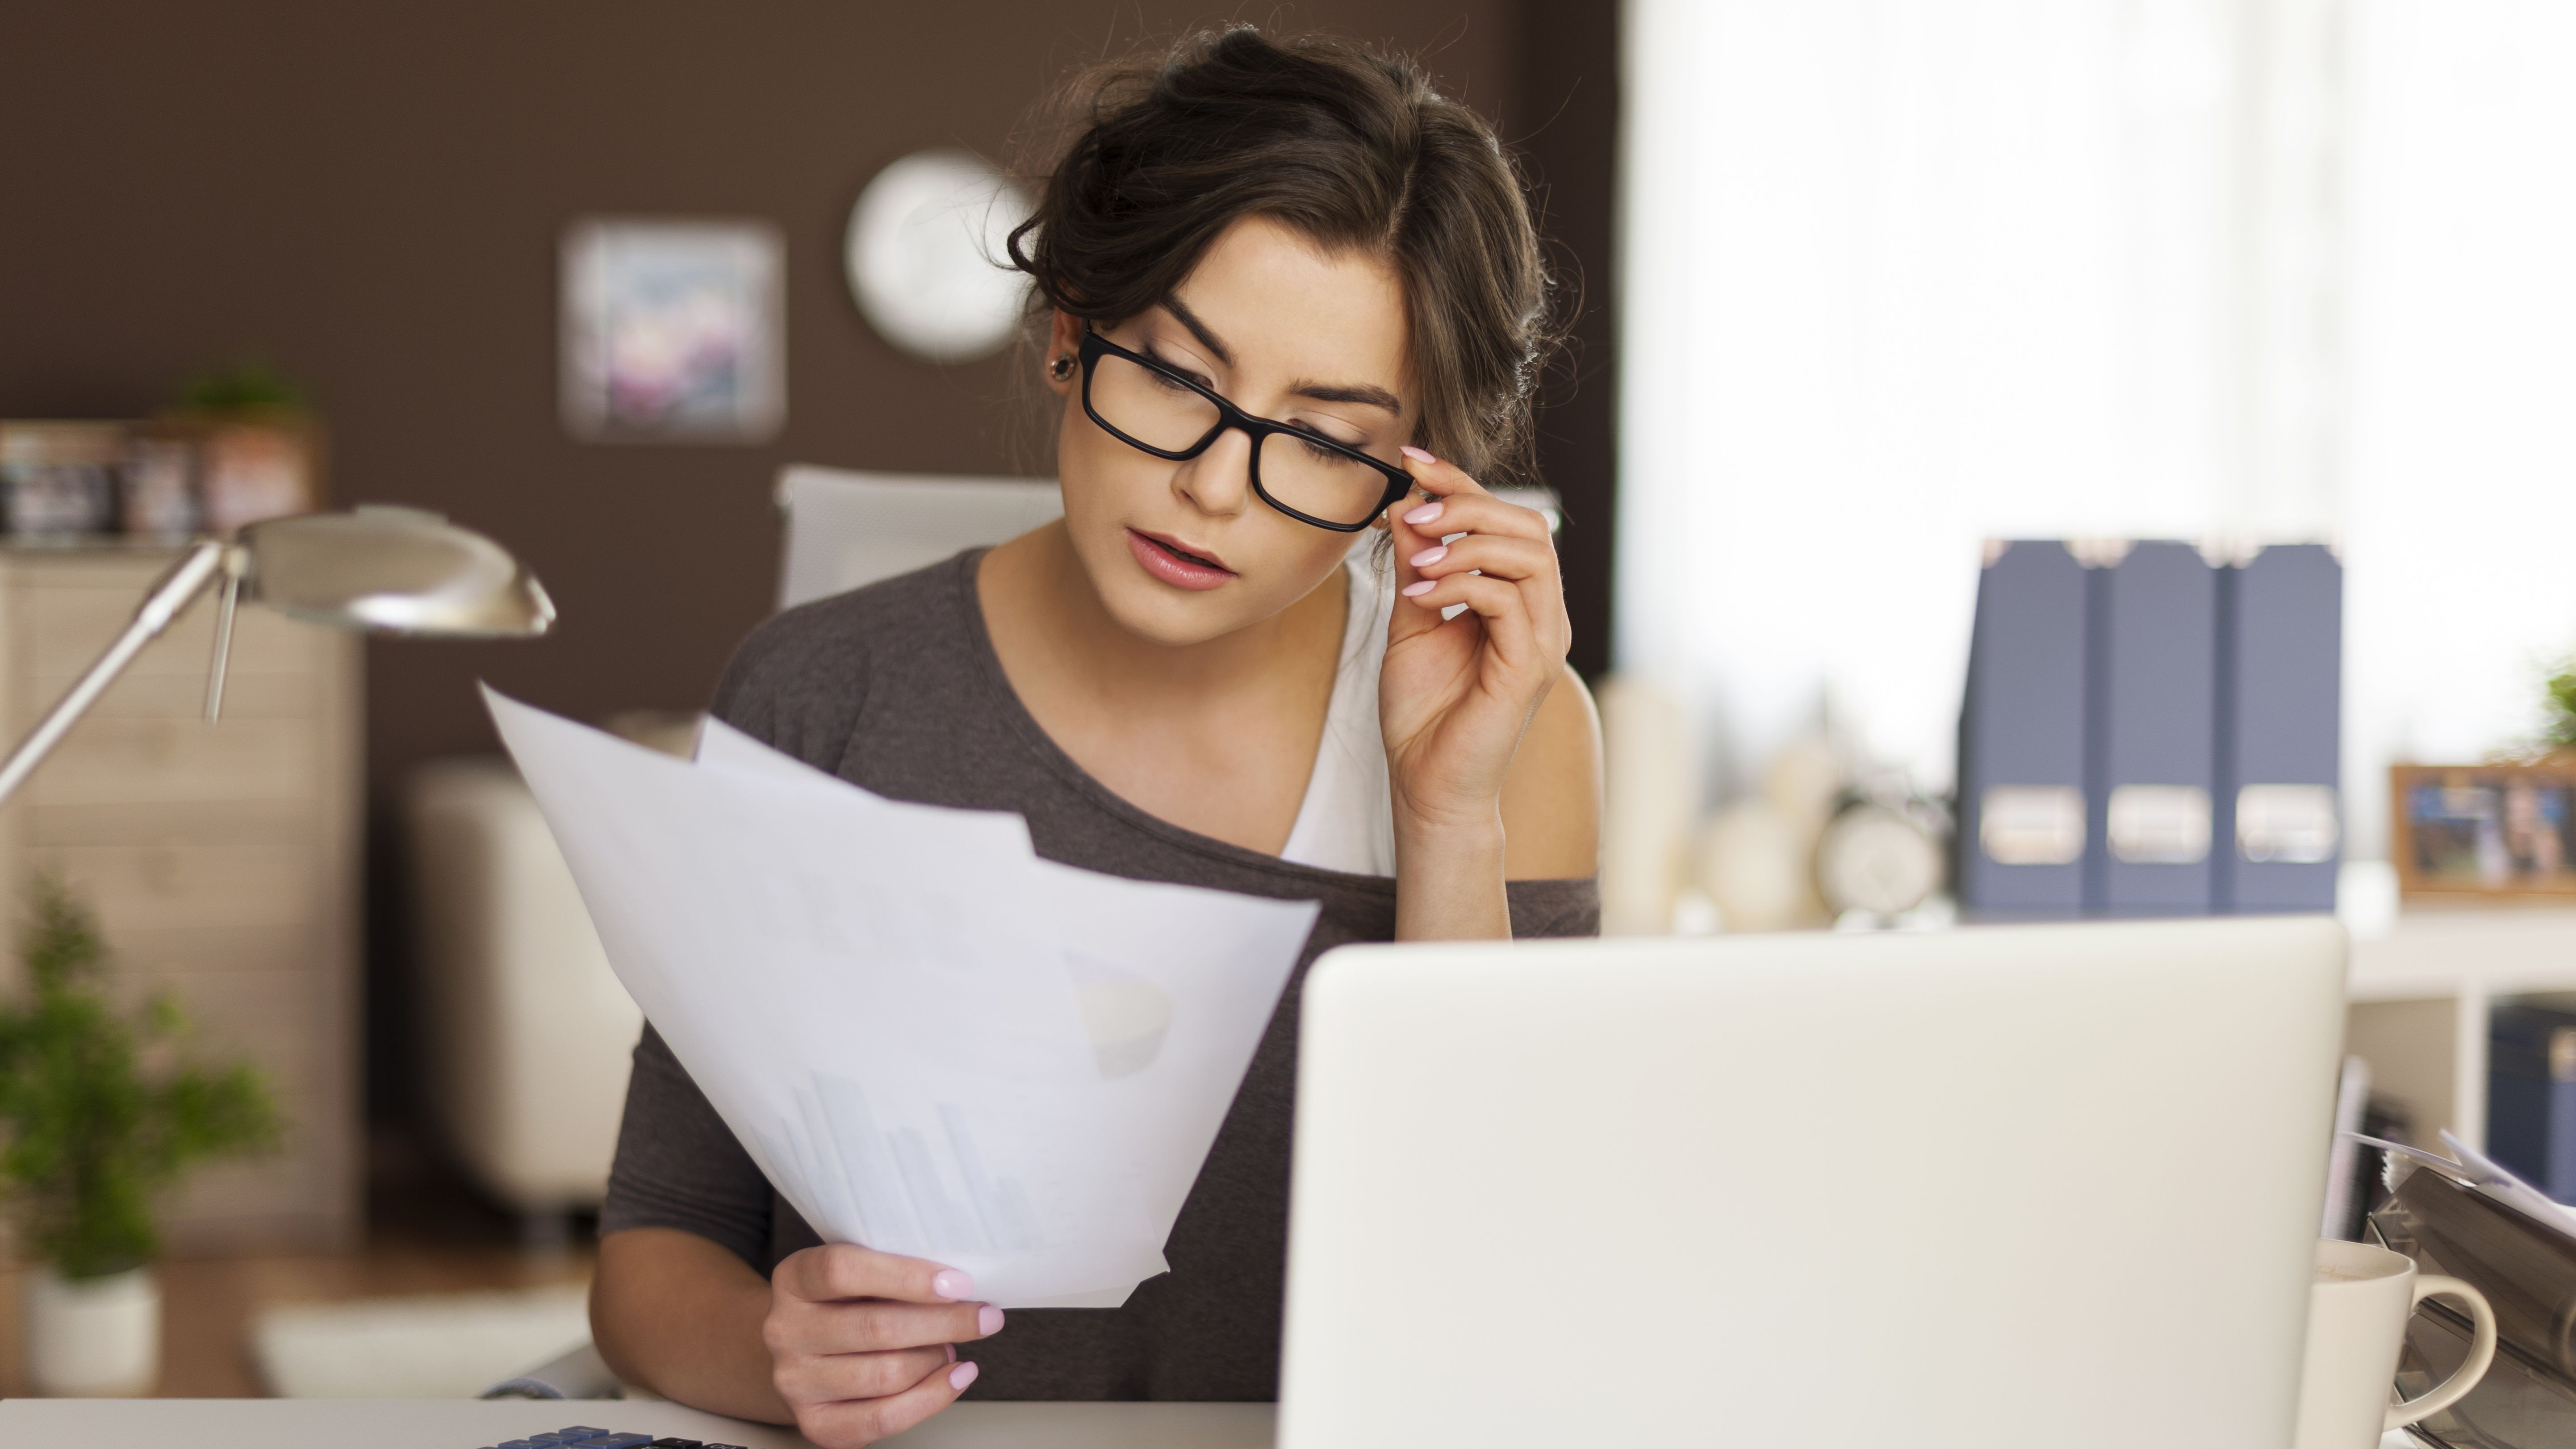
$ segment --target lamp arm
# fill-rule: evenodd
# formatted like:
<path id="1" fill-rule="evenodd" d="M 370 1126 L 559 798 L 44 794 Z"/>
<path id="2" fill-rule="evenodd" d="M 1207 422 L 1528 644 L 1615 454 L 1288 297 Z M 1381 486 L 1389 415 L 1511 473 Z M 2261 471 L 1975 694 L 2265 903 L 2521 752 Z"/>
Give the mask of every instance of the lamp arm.
<path id="1" fill-rule="evenodd" d="M 146 645 L 163 632 L 223 568 L 230 545 L 217 539 L 199 542 L 164 575 L 142 602 L 128 626 L 0 765 L 0 802 L 8 799 Z"/>

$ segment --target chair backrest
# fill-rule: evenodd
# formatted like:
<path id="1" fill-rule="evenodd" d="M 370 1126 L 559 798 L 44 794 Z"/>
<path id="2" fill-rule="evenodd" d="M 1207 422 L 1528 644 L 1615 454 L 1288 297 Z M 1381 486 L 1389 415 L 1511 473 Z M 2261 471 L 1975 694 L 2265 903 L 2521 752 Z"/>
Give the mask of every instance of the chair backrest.
<path id="1" fill-rule="evenodd" d="M 783 609 L 928 566 L 970 547 L 1000 543 L 1060 516 L 1061 500 L 1053 480 L 871 473 L 794 464 L 782 471 L 776 493 L 787 523 L 777 606 Z"/>

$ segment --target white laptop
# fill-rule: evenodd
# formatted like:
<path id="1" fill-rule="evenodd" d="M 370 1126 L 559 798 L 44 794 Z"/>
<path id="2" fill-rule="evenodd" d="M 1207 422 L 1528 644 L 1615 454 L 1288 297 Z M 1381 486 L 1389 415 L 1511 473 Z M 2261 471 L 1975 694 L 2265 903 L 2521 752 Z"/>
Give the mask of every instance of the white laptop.
<path id="1" fill-rule="evenodd" d="M 1843 1446 L 1865 1449 L 2200 1445 L 2277 1449 L 2290 1438 L 2341 1040 L 2344 936 L 2327 918 L 1976 928 L 1935 935 L 1836 935 L 1342 948 L 1318 962 L 1304 994 L 1279 1449 Z"/>

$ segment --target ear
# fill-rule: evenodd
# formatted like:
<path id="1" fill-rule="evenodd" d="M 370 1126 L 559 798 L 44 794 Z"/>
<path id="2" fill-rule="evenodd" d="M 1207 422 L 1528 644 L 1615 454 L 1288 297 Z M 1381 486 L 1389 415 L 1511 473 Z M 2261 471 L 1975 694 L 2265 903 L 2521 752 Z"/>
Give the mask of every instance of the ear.
<path id="1" fill-rule="evenodd" d="M 1056 360 L 1060 358 L 1077 358 L 1083 329 L 1081 321 L 1059 307 L 1053 311 L 1049 341 L 1040 360 L 1042 375 L 1048 387 L 1060 396 L 1070 396 L 1076 379 L 1071 374 L 1059 379 L 1055 374 Z"/>

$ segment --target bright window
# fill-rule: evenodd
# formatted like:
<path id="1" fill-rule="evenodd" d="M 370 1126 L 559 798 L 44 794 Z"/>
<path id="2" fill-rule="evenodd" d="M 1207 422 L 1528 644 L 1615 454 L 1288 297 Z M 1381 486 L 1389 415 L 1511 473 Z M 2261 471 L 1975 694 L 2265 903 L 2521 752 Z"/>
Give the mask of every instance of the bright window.
<path id="1" fill-rule="evenodd" d="M 1987 536 L 2332 537 L 2348 564 L 2347 779 L 2356 853 L 2379 848 L 2382 767 L 2395 755 L 2470 757 L 2531 728 L 2540 662 L 2576 643 L 2576 358 L 2576 204 L 2562 180 L 2576 171 L 2576 6 L 2416 0 L 1944 0 L 1631 0 L 1623 253 L 1623 468 L 1616 660 L 1682 695 L 1726 794 L 1825 707 L 1873 753 L 1947 785 L 1979 547 Z"/>

